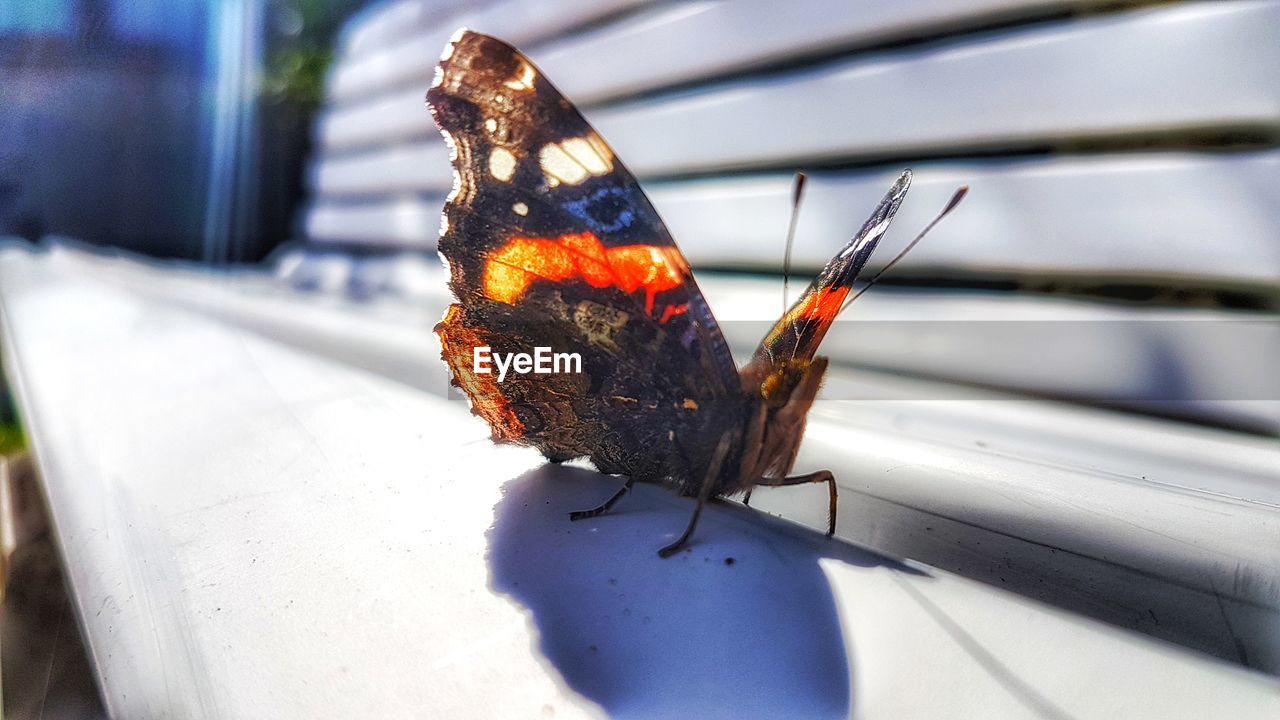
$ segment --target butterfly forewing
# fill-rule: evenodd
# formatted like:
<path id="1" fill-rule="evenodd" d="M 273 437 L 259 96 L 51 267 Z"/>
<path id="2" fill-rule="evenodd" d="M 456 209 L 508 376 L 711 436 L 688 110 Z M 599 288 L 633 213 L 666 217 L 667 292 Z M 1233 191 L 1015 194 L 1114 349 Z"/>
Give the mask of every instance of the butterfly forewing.
<path id="1" fill-rule="evenodd" d="M 453 150 L 455 187 L 445 207 L 439 250 L 450 266 L 450 285 L 458 300 L 437 328 L 454 380 L 470 397 L 474 411 L 490 422 L 497 440 L 535 445 L 553 460 L 588 455 L 602 470 L 644 479 L 699 477 L 720 434 L 736 431 L 743 415 L 740 385 L 727 345 L 677 247 L 638 184 L 600 136 L 527 58 L 503 41 L 462 30 L 446 49 L 427 99 L 436 122 Z M 530 352 L 539 346 L 582 356 L 582 372 L 498 378 L 475 371 L 473 348 L 484 346 L 496 353 Z"/>

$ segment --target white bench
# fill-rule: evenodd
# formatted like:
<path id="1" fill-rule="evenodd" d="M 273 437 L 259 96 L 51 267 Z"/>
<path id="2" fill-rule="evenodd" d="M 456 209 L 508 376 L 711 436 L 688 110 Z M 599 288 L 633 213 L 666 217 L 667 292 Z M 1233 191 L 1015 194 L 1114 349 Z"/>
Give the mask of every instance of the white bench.
<path id="1" fill-rule="evenodd" d="M 0 261 L 6 354 L 54 512 L 81 618 L 109 707 L 116 716 L 184 716 L 518 715 L 547 706 L 568 717 L 595 704 L 652 715 L 676 701 L 695 714 L 725 708 L 793 717 L 838 709 L 852 686 L 852 710 L 870 717 L 928 717 L 949 713 L 1011 717 L 1047 712 L 1076 717 L 1112 717 L 1118 708 L 1170 717 L 1268 717 L 1275 711 L 1274 681 L 1115 627 L 1126 626 L 1266 667 L 1275 657 L 1276 547 L 1275 447 L 1264 442 L 1031 401 L 999 403 L 983 392 L 945 401 L 904 401 L 919 383 L 838 370 L 831 383 L 885 391 L 893 401 L 823 401 L 816 409 L 800 464 L 840 469 L 842 537 L 932 561 L 990 584 L 914 563 L 902 567 L 871 553 L 776 524 L 754 511 L 714 506 L 689 556 L 660 562 L 653 549 L 682 528 L 689 501 L 645 487 L 614 515 L 571 526 L 562 515 L 614 486 L 581 470 L 547 468 L 534 452 L 493 447 L 462 401 L 437 395 L 447 384 L 426 325 L 441 306 L 317 305 L 260 276 L 211 278 L 201 272 L 56 250 L 39 255 L 9 251 Z M 758 494 L 756 506 L 819 528 L 825 502 L 814 493 L 775 491 Z M 742 662 L 756 695 L 729 684 L 713 692 L 693 692 L 688 669 L 696 662 Z M 653 677 L 593 673 L 594 662 L 640 663 L 670 653 Z M 1109 620 L 1103 624 L 989 587 L 991 583 Z M 1181 486 L 1208 479 L 1235 496 Z M 801 669 L 805 684 L 778 667 Z M 922 691 L 903 693 L 904 676 Z"/>
<path id="2" fill-rule="evenodd" d="M 1254 351 L 1224 386 L 1213 362 L 1182 373 L 1195 417 L 1254 428 L 1252 435 L 1036 398 L 1054 394 L 1106 404 L 1137 396 L 1162 358 L 1203 359 L 1192 335 L 1106 333 L 1151 313 L 1067 296 L 882 288 L 864 297 L 827 342 L 839 362 L 813 415 L 799 466 L 835 469 L 842 491 L 839 542 L 732 505 L 712 506 L 690 554 L 662 563 L 653 551 L 682 527 L 690 502 L 644 487 L 612 515 L 570 526 L 562 515 L 609 493 L 614 483 L 576 468 L 546 468 L 534 452 L 495 447 L 448 385 L 431 329 L 447 300 L 439 270 L 414 260 L 415 291 L 357 302 L 335 294 L 300 293 L 268 274 L 219 275 L 60 248 L 0 253 L 0 315 L 4 354 L 52 506 L 82 625 L 109 708 L 117 717 L 592 716 L 711 715 L 917 717 L 1274 717 L 1280 654 L 1280 455 L 1276 396 L 1247 397 L 1280 347 L 1272 313 L 1169 306 L 1156 313 L 1174 329 L 1194 321 L 1235 328 Z M 495 2 L 482 9 L 404 0 L 366 10 L 348 29 L 332 74 L 306 227 L 315 245 L 431 249 L 449 169 L 421 101 L 442 43 L 461 23 L 517 41 L 576 100 L 644 181 L 686 252 L 700 268 L 778 268 L 790 166 L 817 165 L 797 244 L 797 267 L 811 272 L 860 221 L 891 170 L 908 163 L 920 172 L 898 230 L 919 222 L 960 181 L 975 187 L 966 204 L 902 268 L 1037 287 L 1109 277 L 1263 296 L 1279 273 L 1275 143 L 1248 141 L 1240 152 L 1190 152 L 1176 138 L 1266 137 L 1276 129 L 1276 2 L 1186 3 L 1099 12 L 1088 2 L 883 3 L 834 23 L 813 3 L 771 3 Z M 780 309 L 779 279 L 703 273 L 702 285 L 739 352 Z M 1011 321 L 1079 324 L 1084 352 L 1026 355 L 1045 341 L 1016 332 L 1004 357 L 983 357 L 974 329 Z M 815 528 L 825 523 L 821 488 L 758 492 L 754 507 Z M 965 98 L 947 78 L 980 78 L 986 96 Z M 1031 81 L 1057 67 L 1066 84 L 1053 92 Z M 1039 156 L 1034 147 L 1092 150 Z"/>

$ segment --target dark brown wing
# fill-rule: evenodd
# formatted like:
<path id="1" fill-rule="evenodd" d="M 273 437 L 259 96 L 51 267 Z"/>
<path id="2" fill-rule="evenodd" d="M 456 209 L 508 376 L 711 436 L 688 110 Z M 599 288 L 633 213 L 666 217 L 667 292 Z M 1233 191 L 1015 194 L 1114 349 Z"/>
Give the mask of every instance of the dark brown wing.
<path id="1" fill-rule="evenodd" d="M 446 48 L 427 99 L 434 117 L 454 153 L 455 187 L 445 207 L 439 250 L 450 266 L 450 285 L 458 300 L 437 329 L 456 382 L 470 397 L 474 411 L 490 422 L 495 440 L 534 445 L 555 461 L 586 455 L 602 470 L 644 479 L 699 483 L 717 437 L 742 425 L 742 395 L 736 369 L 720 331 L 692 277 L 688 265 L 636 181 L 591 126 L 521 53 L 497 39 L 464 30 Z M 503 381 L 475 370 L 473 348 L 486 346 L 494 353 L 533 352 L 537 346 L 581 356 L 582 373 L 508 376 Z"/>

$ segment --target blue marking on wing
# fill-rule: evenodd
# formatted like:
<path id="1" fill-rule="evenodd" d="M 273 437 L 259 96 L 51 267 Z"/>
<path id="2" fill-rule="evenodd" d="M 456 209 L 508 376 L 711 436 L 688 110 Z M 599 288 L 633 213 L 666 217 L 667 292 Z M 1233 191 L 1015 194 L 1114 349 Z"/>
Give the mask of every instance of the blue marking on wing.
<path id="1" fill-rule="evenodd" d="M 581 199 L 564 202 L 561 207 L 587 224 L 592 230 L 604 233 L 615 232 L 631 225 L 635 219 L 634 207 L 635 203 L 631 187 L 602 187 Z"/>

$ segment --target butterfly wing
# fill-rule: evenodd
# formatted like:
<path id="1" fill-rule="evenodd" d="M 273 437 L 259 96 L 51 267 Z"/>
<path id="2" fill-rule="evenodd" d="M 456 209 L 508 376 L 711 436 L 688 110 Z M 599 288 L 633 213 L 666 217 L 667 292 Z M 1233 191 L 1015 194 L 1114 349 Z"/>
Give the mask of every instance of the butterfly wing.
<path id="1" fill-rule="evenodd" d="M 457 299 L 436 329 L 456 384 L 470 397 L 473 411 L 491 423 L 494 441 L 534 445 L 553 461 L 588 455 L 600 470 L 646 480 L 701 478 L 718 435 L 742 423 L 741 386 L 728 347 L 678 248 L 636 181 L 594 129 L 523 54 L 495 38 L 461 30 L 444 53 L 426 101 L 453 152 L 456 185 L 445 206 L 439 250 L 450 266 L 450 286 Z M 533 353 L 537 347 L 581 356 L 581 371 L 525 375 L 476 372 L 475 351 L 486 346 L 495 358 L 504 353 Z"/>
<path id="2" fill-rule="evenodd" d="M 849 297 L 855 282 L 889 227 L 909 188 L 912 176 L 911 171 L 905 171 L 899 177 L 855 236 L 818 274 L 799 299 L 767 333 L 750 361 L 742 370 L 743 377 L 754 381 L 771 372 L 782 370 L 795 362 L 806 363 L 812 360 L 822 340 Z"/>

